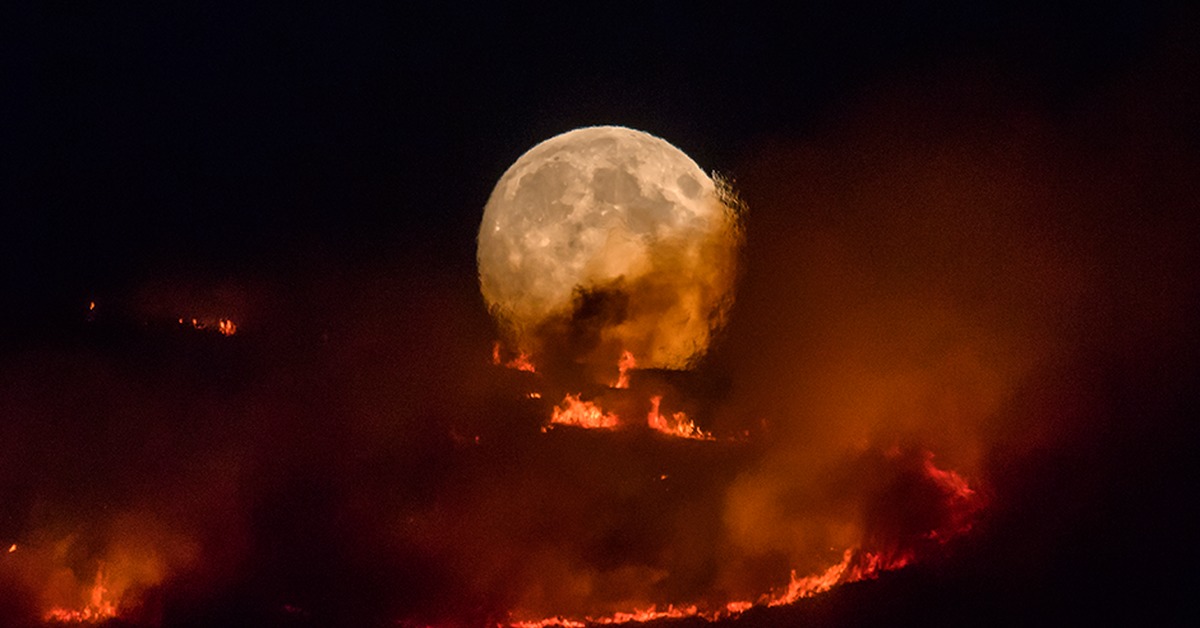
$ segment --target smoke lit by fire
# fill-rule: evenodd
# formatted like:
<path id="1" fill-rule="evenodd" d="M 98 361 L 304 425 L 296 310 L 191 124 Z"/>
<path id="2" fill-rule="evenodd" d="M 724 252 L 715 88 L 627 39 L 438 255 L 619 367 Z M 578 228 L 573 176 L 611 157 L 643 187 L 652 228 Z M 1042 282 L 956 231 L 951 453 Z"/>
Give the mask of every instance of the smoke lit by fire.
<path id="1" fill-rule="evenodd" d="M 1131 494 L 1153 490 L 1154 465 L 1115 464 L 1094 473 L 1094 462 L 1141 452 L 1134 462 L 1159 461 L 1153 402 L 1192 406 L 1142 391 L 1178 391 L 1163 365 L 1195 345 L 1195 291 L 1167 278 L 1190 277 L 1197 265 L 1192 213 L 1147 216 L 1143 208 L 1195 198 L 1194 185 L 1167 176 L 1195 162 L 1148 159 L 1142 141 L 1173 127 L 1155 102 L 1125 103 L 1064 122 L 1028 112 L 958 111 L 959 102 L 905 93 L 864 104 L 802 138 L 763 140 L 738 162 L 739 188 L 749 205 L 743 280 L 706 358 L 688 370 L 655 369 L 640 347 L 614 341 L 635 299 L 664 298 L 653 282 L 624 281 L 580 293 L 576 309 L 551 322 L 533 354 L 497 344 L 470 271 L 446 270 L 417 252 L 367 269 L 346 261 L 288 281 L 151 279 L 126 296 L 72 296 L 61 335 L 0 348 L 0 624 L 118 624 L 138 627 L 220 625 L 585 626 L 680 618 L 748 622 L 936 569 L 979 545 L 1011 562 L 1010 587 L 1095 511 L 1126 517 L 1122 501 L 1093 498 L 1112 483 Z M 1094 138 L 1111 127 L 1134 129 L 1110 147 Z M 1090 556 L 1094 535 L 1065 556 Z M 1042 583 L 1061 584 L 1058 562 Z M 1025 504 L 1022 491 L 1051 487 Z M 1005 539 L 994 530 L 1023 522 Z M 1122 381 L 1135 370 L 1142 389 Z"/>

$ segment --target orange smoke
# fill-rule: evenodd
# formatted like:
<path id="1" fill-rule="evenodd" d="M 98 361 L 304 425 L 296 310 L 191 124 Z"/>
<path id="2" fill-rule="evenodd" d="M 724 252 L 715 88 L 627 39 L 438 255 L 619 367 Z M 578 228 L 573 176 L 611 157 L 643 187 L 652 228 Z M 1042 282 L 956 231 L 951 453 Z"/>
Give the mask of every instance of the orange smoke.
<path id="1" fill-rule="evenodd" d="M 555 626 L 567 627 L 653 621 L 657 619 L 694 617 L 712 621 L 736 617 L 755 607 L 773 607 L 789 605 L 828 591 L 840 585 L 878 578 L 884 572 L 900 569 L 919 560 L 942 545 L 969 532 L 973 521 L 984 504 L 983 499 L 956 472 L 935 467 L 931 452 L 921 452 L 914 458 L 896 450 L 883 453 L 882 458 L 911 473 L 912 478 L 937 494 L 937 510 L 945 511 L 911 534 L 894 532 L 861 536 L 856 546 L 843 550 L 840 561 L 800 577 L 798 569 L 792 569 L 786 586 L 768 591 L 751 598 L 729 600 L 722 603 L 670 604 L 660 607 L 656 605 L 604 615 L 564 616 L 512 622 L 509 626 L 524 628 Z M 886 487 L 897 491 L 899 485 Z"/>

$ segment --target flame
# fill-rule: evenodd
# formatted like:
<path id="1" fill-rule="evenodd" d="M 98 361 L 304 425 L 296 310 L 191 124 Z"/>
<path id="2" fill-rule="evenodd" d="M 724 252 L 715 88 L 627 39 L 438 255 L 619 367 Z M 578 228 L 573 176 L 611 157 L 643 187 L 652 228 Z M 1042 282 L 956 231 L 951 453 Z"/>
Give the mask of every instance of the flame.
<path id="1" fill-rule="evenodd" d="M 510 628 L 547 628 L 553 626 L 564 628 L 581 628 L 591 625 L 607 625 L 624 624 L 634 622 L 642 623 L 664 619 L 677 619 L 693 617 L 710 618 L 700 612 L 697 606 L 676 607 L 672 604 L 660 611 L 656 605 L 627 612 L 618 612 L 609 616 L 593 617 L 589 616 L 583 619 L 575 619 L 563 617 L 557 617 L 528 621 L 520 621 L 507 624 Z"/>
<path id="2" fill-rule="evenodd" d="M 795 569 L 791 571 L 788 586 L 782 591 L 761 596 L 758 601 L 740 600 L 730 601 L 714 610 L 701 611 L 697 605 L 679 606 L 669 605 L 661 611 L 657 605 L 628 612 L 618 612 L 605 616 L 590 616 L 579 618 L 554 617 L 537 620 L 516 621 L 506 625 L 510 628 L 546 628 L 552 626 L 575 628 L 591 625 L 611 625 L 652 621 L 662 619 L 699 618 L 710 622 L 737 617 L 756 606 L 776 607 L 788 605 L 826 592 L 839 585 L 877 578 L 881 573 L 902 568 L 914 560 L 911 552 L 902 552 L 890 555 L 882 552 L 867 552 L 853 548 L 845 550 L 841 561 L 818 573 L 798 578 Z"/>
<path id="3" fill-rule="evenodd" d="M 537 620 L 518 621 L 506 624 L 511 628 L 544 628 L 555 626 L 578 628 L 590 625 L 612 625 L 672 618 L 695 618 L 710 621 L 736 618 L 752 608 L 786 606 L 824 593 L 840 585 L 878 578 L 882 573 L 900 569 L 918 560 L 916 547 L 904 547 L 888 550 L 869 550 L 858 546 L 843 550 L 841 560 L 821 571 L 805 576 L 798 576 L 796 570 L 791 570 L 787 587 L 762 595 L 756 600 L 733 600 L 701 610 L 697 605 L 681 606 L 667 605 L 663 611 L 654 606 L 629 612 L 617 612 L 610 615 L 573 618 L 559 616 Z M 923 538 L 941 543 L 970 531 L 970 519 L 983 505 L 982 500 L 960 475 L 952 470 L 939 469 L 932 462 L 933 454 L 926 451 L 923 469 L 929 479 L 939 485 L 946 493 L 954 513 L 950 521 L 927 533 Z M 654 401 L 656 414 L 658 401 L 655 397 Z"/>
<path id="4" fill-rule="evenodd" d="M 618 362 L 618 367 L 619 373 L 617 381 L 612 384 L 612 388 L 625 389 L 629 388 L 629 370 L 636 368 L 636 360 L 631 352 L 626 350 L 622 354 Z"/>
<path id="5" fill-rule="evenodd" d="M 230 319 L 222 319 L 218 321 L 218 329 L 221 334 L 225 336 L 231 336 L 235 334 L 237 327 Z"/>
<path id="6" fill-rule="evenodd" d="M 222 335 L 227 337 L 236 334 L 237 330 L 237 325 L 229 318 L 205 319 L 193 318 L 187 319 L 180 317 L 177 322 L 181 325 L 185 325 L 189 324 L 193 329 L 200 330 L 214 329 Z"/>
<path id="7" fill-rule="evenodd" d="M 843 560 L 821 573 L 798 578 L 794 569 L 791 573 L 789 585 L 785 591 L 769 598 L 766 605 L 771 607 L 791 604 L 801 599 L 812 597 L 825 592 L 838 585 L 877 578 L 882 572 L 898 570 L 911 563 L 915 557 L 913 551 L 883 552 L 873 552 L 851 549 L 847 549 L 843 554 Z"/>
<path id="8" fill-rule="evenodd" d="M 63 608 L 54 608 L 47 612 L 44 617 L 45 622 L 64 623 L 97 623 L 117 617 L 117 604 L 109 599 L 104 564 L 100 562 L 93 585 L 90 590 L 87 604 L 81 609 L 75 610 Z"/>
<path id="9" fill-rule="evenodd" d="M 683 412 L 676 412 L 672 414 L 669 421 L 660 411 L 662 395 L 651 397 L 651 409 L 647 417 L 647 423 L 650 428 L 656 431 L 673 436 L 703 440 L 713 440 L 712 435 L 703 431 Z"/>
<path id="10" fill-rule="evenodd" d="M 493 343 L 492 358 L 492 363 L 498 366 L 502 365 L 507 368 L 526 372 L 535 373 L 536 369 L 529 354 L 520 351 L 511 361 L 503 362 L 501 355 L 501 343 L 497 341 Z"/>
<path id="11" fill-rule="evenodd" d="M 17 546 L 15 543 L 11 545 L 10 546 L 7 551 L 8 553 L 12 553 L 16 551 L 17 550 Z"/>
<path id="12" fill-rule="evenodd" d="M 725 607 L 727 612 L 731 615 L 739 615 L 753 607 L 753 603 L 746 601 L 735 601 L 733 602 L 728 602 Z"/>
<path id="13" fill-rule="evenodd" d="M 560 406 L 554 408 L 550 424 L 572 425 L 587 428 L 604 428 L 609 429 L 617 427 L 620 419 L 613 413 L 605 412 L 592 401 L 582 401 L 579 394 L 572 394 L 568 393 Z"/>

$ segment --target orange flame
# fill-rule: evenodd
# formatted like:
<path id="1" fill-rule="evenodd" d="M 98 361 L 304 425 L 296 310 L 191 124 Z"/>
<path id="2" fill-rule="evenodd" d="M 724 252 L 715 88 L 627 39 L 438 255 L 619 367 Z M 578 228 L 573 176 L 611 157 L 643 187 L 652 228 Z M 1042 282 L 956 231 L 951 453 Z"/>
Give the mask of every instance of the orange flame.
<path id="1" fill-rule="evenodd" d="M 547 628 L 551 626 L 559 626 L 565 628 L 577 628 L 590 625 L 611 625 L 651 621 L 670 618 L 687 618 L 694 617 L 710 621 L 737 617 L 755 606 L 777 607 L 787 605 L 826 592 L 839 585 L 875 578 L 884 572 L 902 568 L 912 560 L 911 554 L 903 553 L 892 556 L 847 548 L 843 553 L 843 559 L 822 572 L 798 578 L 794 569 L 791 573 L 789 583 L 786 589 L 778 593 L 765 595 L 756 602 L 744 600 L 729 601 L 716 610 L 702 611 L 695 605 L 677 607 L 671 604 L 661 611 L 656 606 L 625 612 L 617 612 L 607 616 L 588 616 L 581 619 L 560 617 L 547 618 L 539 620 L 513 622 L 506 625 L 512 628 Z"/>
<path id="2" fill-rule="evenodd" d="M 626 350 L 622 354 L 618 362 L 618 367 L 619 373 L 617 381 L 612 384 L 612 388 L 625 389 L 629 388 L 629 371 L 636 368 L 636 360 L 631 352 Z"/>
<path id="3" fill-rule="evenodd" d="M 714 440 L 711 435 L 703 431 L 683 412 L 676 412 L 671 415 L 670 420 L 661 414 L 660 407 L 662 395 L 651 397 L 651 409 L 647 417 L 647 423 L 650 428 L 656 431 L 673 436 L 703 440 Z"/>
<path id="4" fill-rule="evenodd" d="M 215 329 L 221 334 L 226 337 L 234 335 L 237 331 L 237 326 L 230 318 L 208 319 L 193 318 L 187 319 L 180 317 L 177 322 L 181 325 L 189 324 L 193 329 L 200 330 Z"/>
<path id="5" fill-rule="evenodd" d="M 513 628 L 546 628 L 552 626 L 575 628 L 591 625 L 609 625 L 652 621 L 657 619 L 694 617 L 710 621 L 734 618 L 757 606 L 775 607 L 788 605 L 826 592 L 840 585 L 877 578 L 884 572 L 901 569 L 917 559 L 915 547 L 890 551 L 867 551 L 861 548 L 848 548 L 843 552 L 841 561 L 818 573 L 800 577 L 792 569 L 787 588 L 760 596 L 757 601 L 741 600 L 729 601 L 715 610 L 700 611 L 695 605 L 679 607 L 671 605 L 662 610 L 655 606 L 630 612 L 618 612 L 608 616 L 576 618 L 555 617 L 532 621 L 521 621 L 506 624 Z M 961 476 L 951 470 L 941 470 L 932 464 L 932 453 L 927 453 L 924 468 L 928 477 L 947 491 L 956 515 L 949 523 L 928 533 L 926 538 L 944 541 L 970 531 L 969 519 L 983 506 L 976 493 Z M 654 400 L 656 412 L 658 398 Z"/>
<path id="6" fill-rule="evenodd" d="M 676 607 L 670 604 L 663 610 L 659 610 L 656 605 L 643 609 L 639 609 L 627 612 L 618 612 L 609 616 L 593 617 L 589 616 L 583 619 L 574 619 L 562 617 L 556 617 L 530 621 L 521 621 L 508 624 L 509 628 L 547 628 L 553 626 L 564 628 L 582 628 L 589 625 L 611 625 L 635 622 L 642 623 L 663 619 L 675 619 L 693 617 L 705 617 L 696 606 Z"/>
<path id="7" fill-rule="evenodd" d="M 567 394 L 561 405 L 554 408 L 550 424 L 572 425 L 587 428 L 604 428 L 609 429 L 617 427 L 620 419 L 613 413 L 605 412 L 592 401 L 582 401 L 579 394 Z"/>
<path id="8" fill-rule="evenodd" d="M 536 369 L 531 360 L 531 356 L 523 352 L 519 352 L 513 359 L 506 362 L 503 361 L 501 355 L 501 343 L 497 341 L 493 343 L 492 359 L 492 363 L 498 366 L 502 365 L 507 368 L 526 372 L 535 373 Z"/>
<path id="9" fill-rule="evenodd" d="M 109 591 L 105 584 L 106 580 L 103 562 L 98 568 L 94 583 L 90 591 L 88 602 L 82 609 L 76 610 L 61 608 L 55 608 L 46 613 L 44 617 L 45 622 L 64 623 L 97 623 L 117 617 L 117 604 L 107 598 Z"/>

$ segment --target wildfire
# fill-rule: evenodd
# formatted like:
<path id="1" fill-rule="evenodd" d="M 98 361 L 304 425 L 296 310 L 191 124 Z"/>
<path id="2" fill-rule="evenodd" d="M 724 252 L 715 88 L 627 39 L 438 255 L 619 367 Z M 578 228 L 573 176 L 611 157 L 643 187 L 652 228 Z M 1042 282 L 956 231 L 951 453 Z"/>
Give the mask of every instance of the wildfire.
<path id="1" fill-rule="evenodd" d="M 501 343 L 497 341 L 493 343 L 492 359 L 492 363 L 498 366 L 502 365 L 507 368 L 531 373 L 535 373 L 536 369 L 531 360 L 531 356 L 523 352 L 518 352 L 514 358 L 506 362 L 502 359 L 501 352 Z"/>
<path id="2" fill-rule="evenodd" d="M 580 395 L 567 394 L 561 405 L 554 408 L 550 424 L 572 425 L 587 428 L 604 428 L 609 429 L 617 427 L 619 423 L 619 418 L 611 412 L 605 412 L 593 402 L 581 400 Z"/>
<path id="3" fill-rule="evenodd" d="M 62 608 L 55 608 L 46 613 L 44 618 L 45 622 L 62 623 L 97 623 L 117 617 L 117 604 L 108 598 L 108 592 L 103 562 L 98 568 L 94 583 L 90 590 L 88 601 L 82 609 L 74 610 Z"/>
<path id="4" fill-rule="evenodd" d="M 588 616 L 580 618 L 557 617 L 508 623 L 509 628 L 546 628 L 553 626 L 576 628 L 592 625 L 612 625 L 668 619 L 694 618 L 709 621 L 736 618 L 752 608 L 785 606 L 826 592 L 840 585 L 875 579 L 885 572 L 901 569 L 919 559 L 916 546 L 878 551 L 855 547 L 844 550 L 841 561 L 831 565 L 822 571 L 801 577 L 792 569 L 786 588 L 771 591 L 755 600 L 735 600 L 703 609 L 695 605 L 683 606 L 668 605 L 661 610 L 656 606 L 604 616 Z M 923 538 L 943 542 L 970 531 L 969 519 L 983 506 L 975 491 L 955 471 L 939 469 L 932 463 L 933 455 L 926 451 L 923 471 L 927 478 L 944 490 L 953 510 L 951 520 L 927 533 Z"/>
<path id="5" fill-rule="evenodd" d="M 885 541 L 881 546 L 874 541 L 848 547 L 841 553 L 841 560 L 809 575 L 798 575 L 796 570 L 791 571 L 786 583 L 753 599 L 715 600 L 693 605 L 654 605 L 610 614 L 568 617 L 562 615 L 539 619 L 514 619 L 507 626 L 514 628 L 547 628 L 551 626 L 582 628 L 592 625 L 613 625 L 669 619 L 690 619 L 712 621 L 736 618 L 753 608 L 785 606 L 826 592 L 840 585 L 878 578 L 884 572 L 900 569 L 917 560 L 922 547 L 929 547 L 928 542 L 942 543 L 970 531 L 974 516 L 983 503 L 965 479 L 953 471 L 941 469 L 934 465 L 932 453 L 926 452 L 918 469 L 926 481 L 936 486 L 949 508 L 946 517 L 936 527 L 895 546 Z M 623 424 L 622 418 L 599 403 L 601 399 L 584 401 L 582 393 L 567 393 L 559 405 L 553 408 L 549 424 L 542 431 L 546 431 L 560 424 L 592 429 L 615 429 Z M 648 428 L 658 433 L 680 438 L 713 441 L 715 437 L 701 429 L 685 412 L 669 412 L 662 409 L 663 394 L 649 397 L 650 408 L 645 420 Z M 617 365 L 618 376 L 610 389 L 630 389 L 632 373 L 638 363 L 631 352 L 623 351 Z M 492 360 L 495 365 L 535 372 L 527 355 L 521 353 L 506 363 L 499 341 L 493 345 Z M 897 447 L 884 453 L 889 460 L 903 454 Z M 540 393 L 530 392 L 528 398 L 541 398 Z M 668 474 L 660 474 L 658 480 L 667 480 Z M 623 421 L 628 426 L 637 422 Z"/>
<path id="6" fill-rule="evenodd" d="M 801 599 L 808 598 L 827 591 L 837 585 L 876 578 L 882 572 L 902 568 L 912 559 L 909 554 L 887 557 L 880 553 L 864 552 L 847 549 L 843 554 L 843 560 L 839 563 L 831 566 L 821 573 L 798 578 L 794 569 L 791 573 L 789 585 L 785 591 L 770 598 L 766 604 L 771 607 L 791 604 Z"/>
<path id="7" fill-rule="evenodd" d="M 609 429 L 618 427 L 622 421 L 616 413 L 606 411 L 593 401 L 582 401 L 582 393 L 572 394 L 568 393 L 560 404 L 553 409 L 550 425 L 572 425 L 585 428 L 600 428 Z M 651 409 L 647 417 L 647 425 L 653 430 L 670 436 L 702 440 L 715 440 L 712 435 L 703 431 L 683 412 L 675 412 L 666 417 L 660 410 L 662 395 L 650 397 Z M 610 387 L 614 389 L 629 389 L 630 373 L 636 366 L 636 359 L 630 351 L 623 351 L 618 363 L 618 379 Z M 493 364 L 502 364 L 500 345 L 497 341 L 493 347 Z M 528 398 L 541 398 L 540 393 L 528 393 Z M 511 362 L 506 365 L 510 368 L 518 368 Z M 517 357 L 522 360 L 527 356 L 523 354 Z"/>
<path id="8" fill-rule="evenodd" d="M 653 606 L 643 609 L 626 612 L 619 612 L 610 616 L 596 617 L 588 617 L 583 620 L 558 617 L 532 621 L 523 621 L 507 624 L 512 628 L 547 628 L 553 626 L 565 628 L 581 628 L 591 625 L 609 625 L 624 624 L 634 622 L 643 623 L 663 619 L 679 619 L 691 617 L 698 617 L 707 618 L 696 606 L 678 607 L 669 604 L 665 609 L 659 611 L 657 606 Z"/>
<path id="9" fill-rule="evenodd" d="M 702 611 L 695 605 L 677 607 L 672 604 L 661 610 L 656 606 L 627 612 L 619 612 L 606 616 L 589 616 L 582 618 L 555 617 L 531 621 L 520 621 L 507 624 L 510 628 L 547 628 L 551 626 L 566 628 L 578 628 L 590 625 L 612 625 L 668 619 L 697 618 L 708 621 L 715 621 L 737 617 L 756 606 L 776 607 L 788 605 L 826 592 L 839 585 L 877 578 L 883 572 L 901 569 L 913 560 L 912 554 L 905 552 L 894 555 L 846 549 L 839 563 L 832 565 L 822 572 L 799 578 L 793 569 L 787 588 L 779 592 L 765 595 L 755 601 L 741 600 L 728 602 L 714 610 Z"/>
<path id="10" fill-rule="evenodd" d="M 713 440 L 712 435 L 702 431 L 684 412 L 676 412 L 671 415 L 670 420 L 659 412 L 662 396 L 651 397 L 651 409 L 647 417 L 647 424 L 652 429 L 668 435 L 701 440 Z"/>
<path id="11" fill-rule="evenodd" d="M 619 373 L 617 381 L 612 384 L 612 388 L 625 389 L 629 388 L 629 371 L 636 368 L 636 360 L 631 352 L 626 350 L 622 354 L 618 362 L 618 367 Z"/>

